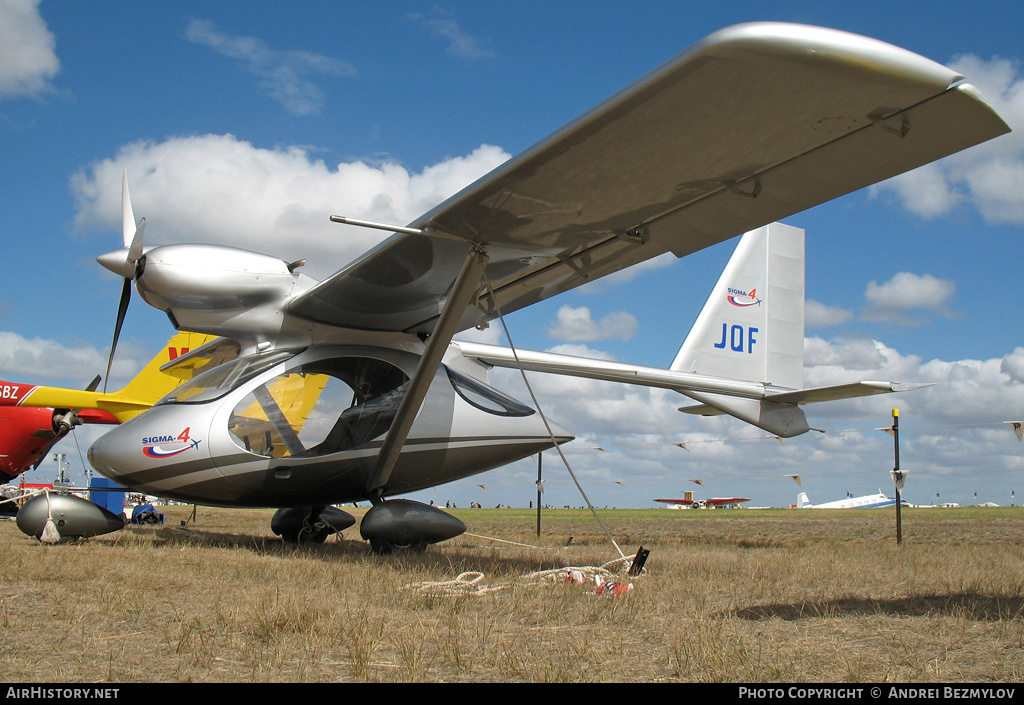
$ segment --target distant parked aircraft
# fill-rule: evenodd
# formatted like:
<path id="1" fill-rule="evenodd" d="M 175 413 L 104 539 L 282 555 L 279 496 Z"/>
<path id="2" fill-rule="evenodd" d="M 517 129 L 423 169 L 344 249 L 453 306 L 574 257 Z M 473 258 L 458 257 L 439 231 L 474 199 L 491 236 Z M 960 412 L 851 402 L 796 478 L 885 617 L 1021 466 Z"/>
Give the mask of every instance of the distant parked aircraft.
<path id="1" fill-rule="evenodd" d="M 888 497 L 880 492 L 878 494 L 855 497 L 849 497 L 845 499 L 819 504 L 811 504 L 806 493 L 801 492 L 798 496 L 797 508 L 835 509 L 858 508 L 876 508 L 895 505 L 897 500 Z"/>
<path id="2" fill-rule="evenodd" d="M 730 498 L 711 498 L 702 500 L 694 499 L 693 492 L 684 492 L 684 499 L 655 499 L 654 501 L 673 505 L 673 508 L 690 508 L 694 509 L 713 508 L 735 508 L 751 500 L 748 498 L 734 497 Z"/>

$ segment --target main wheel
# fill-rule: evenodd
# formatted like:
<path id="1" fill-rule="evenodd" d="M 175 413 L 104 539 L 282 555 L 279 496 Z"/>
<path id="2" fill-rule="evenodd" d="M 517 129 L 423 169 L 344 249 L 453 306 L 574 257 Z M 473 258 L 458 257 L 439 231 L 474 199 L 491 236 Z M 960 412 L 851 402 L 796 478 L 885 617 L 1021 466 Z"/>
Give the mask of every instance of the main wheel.
<path id="1" fill-rule="evenodd" d="M 414 553 L 420 553 L 426 550 L 427 541 L 422 541 L 403 544 L 394 543 L 381 538 L 371 538 L 369 541 L 374 552 L 380 555 L 389 555 L 399 550 L 408 551 Z"/>
<path id="2" fill-rule="evenodd" d="M 323 544 L 332 531 L 329 527 L 312 527 L 314 528 L 289 529 L 281 533 L 282 540 L 287 543 L 300 544 Z"/>

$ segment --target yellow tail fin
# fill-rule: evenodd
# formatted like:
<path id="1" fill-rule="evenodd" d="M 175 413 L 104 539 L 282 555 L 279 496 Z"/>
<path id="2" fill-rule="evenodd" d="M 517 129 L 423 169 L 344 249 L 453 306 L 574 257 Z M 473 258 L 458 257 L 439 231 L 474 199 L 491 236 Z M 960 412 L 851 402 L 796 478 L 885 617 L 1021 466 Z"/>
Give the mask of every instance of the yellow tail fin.
<path id="1" fill-rule="evenodd" d="M 162 366 L 216 338 L 216 336 L 183 331 L 171 338 L 157 355 L 121 390 L 103 395 L 110 401 L 148 402 L 150 406 L 177 387 L 182 380 L 159 370 Z M 139 412 L 131 413 L 124 419 L 116 410 L 114 414 L 122 422 Z"/>
<path id="2" fill-rule="evenodd" d="M 149 408 L 181 383 L 182 379 L 160 371 L 161 366 L 176 358 L 213 340 L 215 336 L 186 332 L 180 332 L 167 342 L 162 349 L 131 382 L 118 392 L 106 393 L 12 383 L 0 381 L 0 406 L 23 406 L 71 409 L 100 409 L 110 412 L 119 422 L 123 422 Z"/>

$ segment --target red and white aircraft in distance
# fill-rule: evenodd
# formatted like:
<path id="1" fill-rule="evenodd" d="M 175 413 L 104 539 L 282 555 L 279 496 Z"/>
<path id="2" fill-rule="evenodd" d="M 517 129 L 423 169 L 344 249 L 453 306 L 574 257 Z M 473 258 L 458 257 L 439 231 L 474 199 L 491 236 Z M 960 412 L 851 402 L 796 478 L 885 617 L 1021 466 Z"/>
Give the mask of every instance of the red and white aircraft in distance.
<path id="1" fill-rule="evenodd" d="M 685 492 L 686 498 L 682 499 L 656 499 L 653 501 L 673 505 L 672 508 L 682 509 L 685 508 L 693 509 L 718 508 L 738 508 L 745 503 L 751 500 L 748 498 L 734 497 L 730 498 L 712 498 L 701 500 L 694 499 L 691 492 Z"/>

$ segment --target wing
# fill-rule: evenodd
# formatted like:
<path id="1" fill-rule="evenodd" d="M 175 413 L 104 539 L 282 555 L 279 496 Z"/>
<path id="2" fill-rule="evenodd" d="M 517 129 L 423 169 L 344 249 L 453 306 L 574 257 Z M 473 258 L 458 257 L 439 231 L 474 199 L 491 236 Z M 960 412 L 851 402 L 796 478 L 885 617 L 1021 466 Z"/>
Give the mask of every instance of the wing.
<path id="1" fill-rule="evenodd" d="M 713 34 L 416 220 L 410 227 L 455 237 L 451 239 L 399 233 L 293 301 L 289 312 L 325 324 L 371 330 L 429 332 L 468 251 L 467 241 L 485 247 L 490 259 L 485 273 L 494 293 L 466 308 L 461 328 L 507 313 L 669 251 L 679 257 L 906 171 L 1009 131 L 998 115 L 954 71 L 892 45 L 837 31 L 797 25 L 758 23 L 732 27 Z"/>

